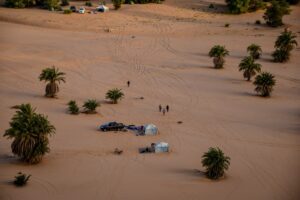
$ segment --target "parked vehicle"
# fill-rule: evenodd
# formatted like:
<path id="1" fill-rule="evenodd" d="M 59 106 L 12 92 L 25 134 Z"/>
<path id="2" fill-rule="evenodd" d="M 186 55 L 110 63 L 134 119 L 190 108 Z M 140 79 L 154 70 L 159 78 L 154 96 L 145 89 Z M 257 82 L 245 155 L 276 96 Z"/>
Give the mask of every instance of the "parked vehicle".
<path id="1" fill-rule="evenodd" d="M 70 6 L 70 10 L 73 12 L 77 12 L 77 10 L 76 6 Z"/>
<path id="2" fill-rule="evenodd" d="M 98 12 L 105 12 L 109 11 L 109 8 L 103 5 L 98 6 L 96 9 Z"/>
<path id="3" fill-rule="evenodd" d="M 83 7 L 81 7 L 78 12 L 81 14 L 84 14 L 85 12 L 85 8 Z"/>
<path id="4" fill-rule="evenodd" d="M 106 131 L 113 131 L 124 130 L 125 126 L 123 123 L 113 122 L 107 122 L 109 123 L 102 124 L 99 128 L 100 130 L 105 132 Z"/>

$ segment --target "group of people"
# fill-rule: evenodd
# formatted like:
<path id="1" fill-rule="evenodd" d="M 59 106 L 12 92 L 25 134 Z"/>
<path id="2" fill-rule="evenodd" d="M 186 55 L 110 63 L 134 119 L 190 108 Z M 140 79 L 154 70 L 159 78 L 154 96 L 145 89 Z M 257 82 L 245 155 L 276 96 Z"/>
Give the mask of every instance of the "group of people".
<path id="1" fill-rule="evenodd" d="M 169 105 L 166 105 L 166 107 L 164 109 L 161 105 L 160 103 L 159 108 L 159 112 L 162 112 L 164 116 L 166 112 L 169 112 Z M 128 80 L 127 82 L 127 86 L 130 87 L 131 82 Z"/>
<path id="2" fill-rule="evenodd" d="M 159 106 L 159 112 L 162 112 L 164 116 L 166 112 L 169 112 L 169 105 L 165 105 L 167 106 L 164 108 L 160 105 Z"/>

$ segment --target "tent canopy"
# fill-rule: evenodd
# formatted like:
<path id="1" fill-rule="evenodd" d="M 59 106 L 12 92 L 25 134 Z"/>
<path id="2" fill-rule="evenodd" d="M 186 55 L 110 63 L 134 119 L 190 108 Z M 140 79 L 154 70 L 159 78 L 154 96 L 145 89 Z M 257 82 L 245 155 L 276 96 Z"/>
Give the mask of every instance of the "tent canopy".
<path id="1" fill-rule="evenodd" d="M 146 124 L 144 127 L 144 134 L 147 135 L 154 135 L 158 134 L 158 128 L 153 124 Z"/>
<path id="2" fill-rule="evenodd" d="M 155 148 L 155 153 L 162 152 L 169 152 L 169 144 L 164 142 L 157 142 L 156 144 L 155 142 L 154 150 Z"/>

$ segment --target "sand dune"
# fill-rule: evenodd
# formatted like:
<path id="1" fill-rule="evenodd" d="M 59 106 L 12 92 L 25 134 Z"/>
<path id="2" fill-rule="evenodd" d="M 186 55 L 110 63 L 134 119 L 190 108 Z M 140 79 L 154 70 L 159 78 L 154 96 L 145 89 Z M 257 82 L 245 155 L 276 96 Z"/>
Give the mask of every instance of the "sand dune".
<path id="1" fill-rule="evenodd" d="M 223 1 L 218 1 L 220 12 L 214 13 L 205 8 L 210 2 L 190 0 L 167 0 L 163 5 L 126 5 L 120 10 L 98 15 L 64 15 L 36 9 L 26 9 L 20 10 L 0 8 L 0 132 L 4 133 L 14 112 L 9 107 L 17 104 L 30 102 L 41 113 L 46 114 L 58 130 L 50 140 L 51 151 L 40 164 L 31 166 L 20 163 L 12 154 L 10 148 L 11 141 L 0 136 L 0 199 L 131 199 L 233 199 L 299 199 L 300 138 L 299 134 L 300 74 L 299 48 L 293 51 L 291 61 L 282 65 L 270 61 L 274 42 L 283 28 L 276 29 L 254 25 L 254 20 L 262 19 L 263 11 L 237 16 L 221 14 Z M 237 67 L 240 61 L 246 54 L 246 47 L 252 43 L 260 44 L 264 50 L 261 62 L 264 71 L 270 71 L 276 76 L 277 82 L 272 98 L 259 98 L 254 92 L 254 85 L 244 80 Z M 201 155 L 211 146 L 219 146 L 231 159 L 231 165 L 225 179 L 215 182 L 206 179 L 201 172 Z M 115 87 L 122 88 L 126 97 L 117 105 L 102 103 L 96 115 L 69 115 L 66 111 L 66 103 L 74 98 L 81 106 L 86 99 L 94 98 L 104 103 L 105 91 Z M 113 120 L 131 124 L 155 123 L 159 128 L 161 134 L 151 137 L 138 137 L 131 133 L 102 133 L 96 130 L 99 124 Z M 67 73 L 66 84 L 61 84 L 58 99 L 48 99 L 43 97 L 45 84 L 37 80 L 41 70 L 53 65 Z M 214 44 L 224 44 L 230 51 L 224 70 L 213 70 L 211 59 L 206 55 Z M 156 141 L 170 142 L 172 152 L 162 155 L 140 155 L 137 149 Z M 8 183 L 19 170 L 33 175 L 28 187 L 16 188 Z M 291 15 L 284 18 L 293 32 L 299 32 L 299 6 L 294 6 Z M 170 105 L 171 111 L 164 117 L 158 111 L 158 104 Z M 117 156 L 111 153 L 117 147 L 124 150 L 124 154 Z M 125 85 L 128 79 L 132 83 L 130 89 Z M 225 23 L 231 23 L 230 28 L 224 28 Z"/>

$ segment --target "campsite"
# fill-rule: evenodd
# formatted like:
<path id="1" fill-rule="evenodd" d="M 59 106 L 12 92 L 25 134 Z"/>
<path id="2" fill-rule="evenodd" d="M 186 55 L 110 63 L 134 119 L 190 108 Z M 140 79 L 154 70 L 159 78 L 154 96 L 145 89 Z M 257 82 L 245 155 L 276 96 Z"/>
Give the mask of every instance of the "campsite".
<path id="1" fill-rule="evenodd" d="M 299 200 L 300 136 L 299 112 L 300 104 L 300 20 L 300 6 L 278 1 L 266 1 L 256 10 L 232 10 L 239 13 L 229 13 L 231 0 L 168 0 L 141 4 L 136 0 L 122 4 L 116 10 L 117 1 L 89 1 L 92 6 L 86 1 L 68 1 L 69 5 L 62 6 L 50 5 L 55 0 L 1 0 L 0 17 L 0 133 L 0 200 L 34 199 L 53 200 L 78 199 L 99 200 L 151 200 L 155 199 L 174 200 L 224 199 L 233 200 Z M 269 19 L 272 13 L 266 13 L 272 5 L 283 10 L 282 21 Z M 93 13 L 98 8 L 107 10 Z M 77 13 L 82 6 L 84 14 Z"/>

